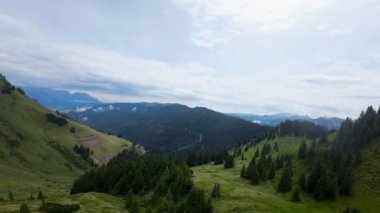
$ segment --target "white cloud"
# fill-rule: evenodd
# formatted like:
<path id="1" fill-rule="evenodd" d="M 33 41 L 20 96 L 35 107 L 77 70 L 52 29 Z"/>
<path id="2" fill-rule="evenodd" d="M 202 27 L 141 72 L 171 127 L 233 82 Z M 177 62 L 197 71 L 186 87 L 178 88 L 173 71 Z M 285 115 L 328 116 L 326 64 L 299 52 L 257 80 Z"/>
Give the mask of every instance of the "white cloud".
<path id="1" fill-rule="evenodd" d="M 204 47 L 211 47 L 218 43 L 226 41 L 244 32 L 250 31 L 266 33 L 271 32 L 277 32 L 287 30 L 293 27 L 298 23 L 319 10 L 329 6 L 335 0 L 317 0 L 313 1 L 297 0 L 208 0 L 173 0 L 177 3 L 185 8 L 190 14 L 193 20 L 193 29 L 192 40 L 196 45 Z"/>

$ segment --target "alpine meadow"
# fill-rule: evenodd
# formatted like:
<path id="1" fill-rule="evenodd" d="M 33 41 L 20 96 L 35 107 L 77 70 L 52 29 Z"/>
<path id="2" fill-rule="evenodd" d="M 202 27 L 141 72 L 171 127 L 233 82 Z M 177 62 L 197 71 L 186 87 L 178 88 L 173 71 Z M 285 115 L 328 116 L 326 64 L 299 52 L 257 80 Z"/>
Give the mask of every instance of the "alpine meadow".
<path id="1" fill-rule="evenodd" d="M 376 21 L 380 19 L 380 0 L 317 0 L 313 1 L 239 0 L 154 0 L 138 1 L 108 0 L 26 1 L 0 0 L 0 213 L 29 213 L 36 212 L 59 213 L 244 213 L 266 212 L 275 213 L 378 213 L 380 208 L 380 28 Z"/>

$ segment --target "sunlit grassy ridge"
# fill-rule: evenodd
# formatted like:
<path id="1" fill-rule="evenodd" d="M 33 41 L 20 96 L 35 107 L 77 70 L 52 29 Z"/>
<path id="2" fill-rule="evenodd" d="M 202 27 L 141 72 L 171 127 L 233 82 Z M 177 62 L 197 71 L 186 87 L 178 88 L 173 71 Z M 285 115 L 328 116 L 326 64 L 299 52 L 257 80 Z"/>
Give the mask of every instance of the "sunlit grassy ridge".
<path id="1" fill-rule="evenodd" d="M 104 164 L 124 148 L 131 147 L 131 142 L 120 138 L 103 134 L 84 126 L 71 121 L 65 126 L 59 126 L 53 123 L 47 122 L 46 115 L 53 112 L 46 109 L 33 100 L 26 97 L 16 90 L 9 94 L 0 93 L 0 198 L 8 199 L 8 191 L 12 191 L 15 200 L 25 200 L 31 193 L 35 198 L 39 189 L 41 189 L 47 197 L 67 194 L 73 180 L 89 168 L 89 164 L 82 160 L 80 156 L 72 150 L 75 144 L 90 148 L 94 152 L 91 156 L 96 163 L 100 164 Z M 5 87 L 5 82 L 0 78 L 0 88 Z M 74 127 L 76 132 L 74 133 L 69 130 Z"/>
<path id="2" fill-rule="evenodd" d="M 269 143 L 273 147 L 276 141 L 280 151 L 271 153 L 274 160 L 277 154 L 286 153 L 294 155 L 294 168 L 293 185 L 296 184 L 299 171 L 305 169 L 305 165 L 300 161 L 296 157 L 299 145 L 305 139 L 293 137 L 282 137 L 271 140 L 266 140 L 249 149 L 244 155 L 246 159 L 242 161 L 239 155 L 235 160 L 236 167 L 232 169 L 224 169 L 223 165 L 204 165 L 193 168 L 195 185 L 210 193 L 215 182 L 221 184 L 221 197 L 213 200 L 213 202 L 216 212 L 220 213 L 227 212 L 323 212 L 341 212 L 347 207 L 356 208 L 364 212 L 378 212 L 380 205 L 380 151 L 376 153 L 376 149 L 380 150 L 380 140 L 374 141 L 370 147 L 366 147 L 363 151 L 363 163 L 354 170 L 354 195 L 351 197 L 340 197 L 334 200 L 326 201 L 316 201 L 309 195 L 305 193 L 301 193 L 301 202 L 295 203 L 291 201 L 291 193 L 278 193 L 276 189 L 281 170 L 277 170 L 275 179 L 271 181 L 262 182 L 258 185 L 251 185 L 248 180 L 240 178 L 240 171 L 244 163 L 247 166 L 253 155 L 257 147 L 261 150 L 264 143 Z M 333 134 L 330 138 L 334 138 Z"/>

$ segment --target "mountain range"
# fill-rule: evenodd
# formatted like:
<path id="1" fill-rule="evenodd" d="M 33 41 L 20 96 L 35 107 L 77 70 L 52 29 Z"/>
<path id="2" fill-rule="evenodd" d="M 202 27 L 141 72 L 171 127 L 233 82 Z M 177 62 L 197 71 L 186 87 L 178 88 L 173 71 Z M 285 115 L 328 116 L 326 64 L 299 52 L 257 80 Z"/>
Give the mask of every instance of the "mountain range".
<path id="1" fill-rule="evenodd" d="M 147 148 L 160 152 L 172 152 L 196 150 L 211 150 L 227 148 L 231 147 L 252 137 L 259 137 L 272 127 L 260 125 L 202 107 L 191 108 L 184 105 L 176 104 L 148 103 L 115 103 L 113 104 L 88 105 L 64 111 L 68 117 L 78 122 L 82 123 L 98 130 L 122 136 L 143 145 Z"/>
<path id="2" fill-rule="evenodd" d="M 54 89 L 38 87 L 21 87 L 26 92 L 27 96 L 32 97 L 30 98 L 35 99 L 40 103 L 46 107 L 53 110 L 60 110 L 74 107 L 79 106 L 86 104 L 97 104 L 101 103 L 100 101 L 86 93 L 70 93 L 69 91 L 63 90 Z"/>
<path id="3" fill-rule="evenodd" d="M 336 129 L 338 129 L 344 120 L 340 118 L 334 117 L 326 117 L 312 118 L 306 115 L 287 114 L 287 113 L 278 114 L 266 115 L 261 115 L 242 113 L 228 113 L 228 115 L 234 116 L 251 122 L 263 125 L 272 126 L 276 126 L 283 122 L 287 120 L 297 120 L 308 121 L 313 123 L 327 128 L 331 130 Z"/>

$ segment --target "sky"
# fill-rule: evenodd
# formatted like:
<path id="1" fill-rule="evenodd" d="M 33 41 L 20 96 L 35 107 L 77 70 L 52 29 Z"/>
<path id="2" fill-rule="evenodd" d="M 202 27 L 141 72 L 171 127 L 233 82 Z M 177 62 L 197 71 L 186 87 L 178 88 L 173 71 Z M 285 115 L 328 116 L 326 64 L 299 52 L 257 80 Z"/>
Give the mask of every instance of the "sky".
<path id="1" fill-rule="evenodd" d="M 202 106 L 223 112 L 239 112 L 259 114 L 289 113 L 309 115 L 315 117 L 324 116 L 355 117 L 369 105 L 379 108 L 380 101 L 380 0 L 143 0 L 32 0 L 0 0 L 0 71 L 13 83 L 20 86 L 36 86 L 85 92 L 105 102 L 153 102 L 180 103 L 192 106 Z"/>

